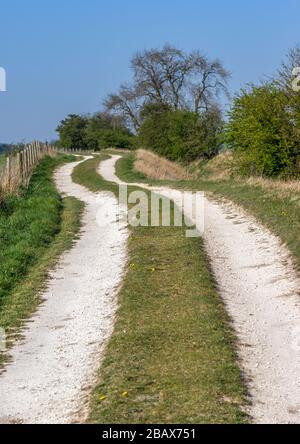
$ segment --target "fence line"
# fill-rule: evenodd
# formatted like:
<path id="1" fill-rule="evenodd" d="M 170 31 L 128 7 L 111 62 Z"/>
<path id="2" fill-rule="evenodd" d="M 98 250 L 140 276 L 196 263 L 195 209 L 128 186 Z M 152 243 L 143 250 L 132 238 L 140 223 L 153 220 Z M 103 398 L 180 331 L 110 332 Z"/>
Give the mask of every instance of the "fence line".
<path id="1" fill-rule="evenodd" d="M 0 165 L 0 195 L 12 193 L 16 191 L 21 186 L 28 186 L 32 172 L 41 159 L 49 155 L 53 155 L 57 154 L 57 149 L 51 145 L 38 142 L 34 142 L 25 146 L 22 150 L 7 154 L 5 159 L 3 159 Z"/>

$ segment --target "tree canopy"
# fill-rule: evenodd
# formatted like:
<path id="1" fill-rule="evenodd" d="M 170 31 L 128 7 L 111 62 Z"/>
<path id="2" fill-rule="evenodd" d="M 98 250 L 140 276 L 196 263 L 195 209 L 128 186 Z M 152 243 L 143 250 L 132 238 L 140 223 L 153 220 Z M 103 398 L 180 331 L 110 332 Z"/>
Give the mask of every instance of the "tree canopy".
<path id="1" fill-rule="evenodd" d="M 106 113 L 98 113 L 92 116 L 83 116 L 71 114 L 61 122 L 57 129 L 60 137 L 60 142 L 61 146 L 68 149 L 93 150 L 98 151 L 102 149 L 111 147 L 124 148 L 129 148 L 132 146 L 133 136 L 130 131 L 125 125 L 121 117 L 113 116 Z"/>
<path id="2" fill-rule="evenodd" d="M 234 149 L 237 168 L 240 173 L 249 175 L 284 176 L 294 176 L 300 173 L 300 93 L 292 89 L 293 68 L 300 65 L 300 51 L 297 47 L 290 51 L 285 61 L 281 64 L 280 68 L 274 78 L 264 84 L 257 86 L 252 85 L 247 89 L 242 90 L 238 96 L 234 99 L 226 131 L 226 139 L 230 146 Z"/>
<path id="3" fill-rule="evenodd" d="M 170 45 L 166 45 L 161 49 L 151 49 L 136 53 L 131 62 L 131 67 L 133 74 L 133 82 L 129 85 L 121 85 L 118 92 L 109 95 L 103 104 L 108 112 L 123 116 L 136 132 L 142 123 L 141 113 L 147 104 L 158 104 L 168 106 L 172 111 L 182 110 L 189 111 L 199 114 L 217 106 L 220 94 L 227 94 L 227 81 L 230 75 L 218 59 L 212 60 L 197 51 L 186 53 Z"/>
<path id="4" fill-rule="evenodd" d="M 175 110 L 154 107 L 151 111 L 146 107 L 146 115 L 140 128 L 138 135 L 138 141 L 141 146 L 148 148 L 172 160 L 191 161 L 201 158 L 206 159 L 210 158 L 218 153 L 221 143 L 220 133 L 223 127 L 223 122 L 221 114 L 217 108 L 208 111 L 199 115 L 197 113 L 186 110 Z"/>

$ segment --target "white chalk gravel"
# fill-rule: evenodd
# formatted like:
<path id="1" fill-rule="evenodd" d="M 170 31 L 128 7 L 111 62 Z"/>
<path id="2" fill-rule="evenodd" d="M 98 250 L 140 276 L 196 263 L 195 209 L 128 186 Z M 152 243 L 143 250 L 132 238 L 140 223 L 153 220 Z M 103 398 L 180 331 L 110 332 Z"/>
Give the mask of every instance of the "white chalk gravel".
<path id="1" fill-rule="evenodd" d="M 234 204 L 224 201 L 216 201 L 204 197 L 204 211 L 205 227 L 203 237 L 220 293 L 230 316 L 238 340 L 237 344 L 240 363 L 247 381 L 251 403 L 247 411 L 251 416 L 254 423 L 263 424 L 300 424 L 300 282 L 289 253 L 276 236 Z M 114 156 L 101 164 L 100 173 L 107 180 L 122 184 L 115 174 L 115 164 L 120 156 Z M 140 183 L 140 186 L 154 191 L 175 201 L 181 202 L 180 191 L 165 188 L 154 188 Z M 193 214 L 186 214 L 192 219 Z"/>
<path id="2" fill-rule="evenodd" d="M 72 182 L 71 175 L 74 167 L 81 162 L 77 162 L 60 167 L 54 176 L 59 190 L 65 195 L 75 197 L 85 203 L 81 234 L 71 250 L 62 255 L 58 265 L 51 274 L 48 287 L 42 296 L 43 302 L 24 330 L 24 338 L 15 345 L 10 352 L 12 360 L 0 377 L 0 423 L 52 424 L 81 422 L 86 419 L 89 396 L 104 353 L 107 341 L 112 333 L 117 305 L 117 291 L 120 284 L 126 263 L 126 247 L 128 232 L 126 227 L 113 221 L 109 215 L 116 213 L 117 199 L 109 193 L 93 193 Z"/>

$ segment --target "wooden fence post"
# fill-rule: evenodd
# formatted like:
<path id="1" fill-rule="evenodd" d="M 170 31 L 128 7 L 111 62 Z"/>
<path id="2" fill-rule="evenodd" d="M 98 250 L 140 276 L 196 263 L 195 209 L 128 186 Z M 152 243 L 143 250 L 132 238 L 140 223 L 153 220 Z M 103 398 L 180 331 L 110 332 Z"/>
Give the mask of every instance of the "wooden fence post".
<path id="1" fill-rule="evenodd" d="M 30 172 L 32 167 L 33 162 L 32 155 L 32 146 L 30 143 L 29 148 L 29 166 Z"/>
<path id="2" fill-rule="evenodd" d="M 4 165 L 2 177 L 0 178 L 3 189 L 9 192 L 13 192 L 15 188 L 22 185 L 27 186 L 29 182 L 31 174 L 36 165 L 47 155 L 54 155 L 60 152 L 67 153 L 68 151 L 63 149 L 59 150 L 54 146 L 47 143 L 42 143 L 38 141 L 35 141 L 30 144 L 25 145 L 22 150 L 21 150 L 14 155 L 8 155 L 6 158 L 6 164 Z"/>
<path id="3" fill-rule="evenodd" d="M 26 147 L 24 151 L 24 165 L 25 169 L 24 174 L 24 184 L 26 184 L 28 173 L 29 175 L 29 160 L 28 151 L 28 147 Z"/>
<path id="4" fill-rule="evenodd" d="M 20 151 L 19 156 L 19 164 L 20 176 L 20 180 L 22 186 L 24 183 L 24 155 L 24 151 Z"/>
<path id="5" fill-rule="evenodd" d="M 16 156 L 17 158 L 17 173 L 16 173 L 18 177 L 17 182 L 18 180 L 18 185 L 19 187 L 22 181 L 22 174 L 21 157 L 21 152 L 18 152 Z"/>
<path id="6" fill-rule="evenodd" d="M 33 145 L 33 164 L 36 165 L 36 142 L 34 142 Z"/>
<path id="7" fill-rule="evenodd" d="M 5 168 L 6 184 L 7 188 L 10 192 L 11 180 L 11 159 L 9 155 L 8 156 L 6 159 L 6 170 Z"/>

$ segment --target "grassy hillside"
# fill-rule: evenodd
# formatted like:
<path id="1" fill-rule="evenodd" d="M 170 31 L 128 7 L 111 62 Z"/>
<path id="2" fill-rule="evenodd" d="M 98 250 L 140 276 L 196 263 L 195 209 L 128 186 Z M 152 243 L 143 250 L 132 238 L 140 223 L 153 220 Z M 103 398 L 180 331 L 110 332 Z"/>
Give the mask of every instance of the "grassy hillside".
<path id="1" fill-rule="evenodd" d="M 243 179 L 230 177 L 230 156 L 224 154 L 207 163 L 201 164 L 201 168 L 199 178 L 190 180 L 172 181 L 162 181 L 145 178 L 143 180 L 156 184 L 162 184 L 182 189 L 205 191 L 219 197 L 224 197 L 231 200 L 241 206 L 258 219 L 274 233 L 280 237 L 283 243 L 285 243 L 293 255 L 295 262 L 300 270 L 300 185 L 299 181 L 285 181 L 255 178 Z M 127 154 L 119 162 L 117 167 L 119 173 L 124 181 L 136 181 L 140 176 L 140 172 L 136 171 L 135 154 Z"/>

